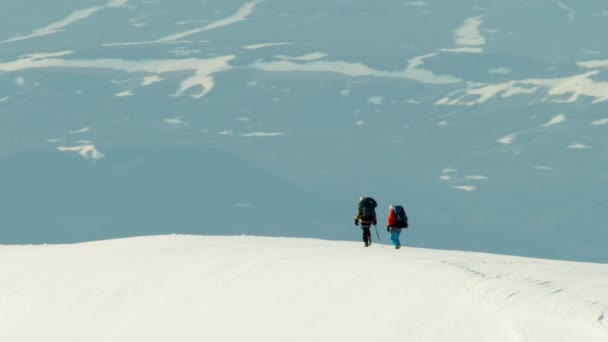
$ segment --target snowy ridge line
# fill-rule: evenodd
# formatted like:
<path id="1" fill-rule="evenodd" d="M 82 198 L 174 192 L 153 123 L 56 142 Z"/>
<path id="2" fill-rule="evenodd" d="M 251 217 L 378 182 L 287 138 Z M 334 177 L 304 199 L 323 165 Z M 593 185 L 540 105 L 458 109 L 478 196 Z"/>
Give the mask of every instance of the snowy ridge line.
<path id="1" fill-rule="evenodd" d="M 0 341 L 81 341 L 84 335 L 90 341 L 162 341 L 179 336 L 179 341 L 359 341 L 382 340 L 403 340 L 403 330 L 408 332 L 408 341 L 444 342 L 449 334 L 449 341 L 511 341 L 524 338 L 529 341 L 606 341 L 608 334 L 604 319 L 608 301 L 608 265 L 547 260 L 477 253 L 433 250 L 405 247 L 399 250 L 376 244 L 364 249 L 362 243 L 289 238 L 235 237 L 171 235 L 120 239 L 67 245 L 31 246 L 0 246 L 1 277 L 0 288 L 0 316 L 5 323 L 0 328 Z M 25 329 L 34 323 L 40 329 Z M 316 329 L 301 329 L 312 325 Z"/>

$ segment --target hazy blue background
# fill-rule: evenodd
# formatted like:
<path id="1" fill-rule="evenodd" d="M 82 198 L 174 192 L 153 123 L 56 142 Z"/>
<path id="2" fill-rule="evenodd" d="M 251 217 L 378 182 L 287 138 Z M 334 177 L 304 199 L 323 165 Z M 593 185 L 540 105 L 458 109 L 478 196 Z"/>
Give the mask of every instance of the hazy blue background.
<path id="1" fill-rule="evenodd" d="M 602 0 L 576 1 L 386 1 L 267 0 L 256 2 L 241 1 L 25 0 L 2 3 L 0 14 L 0 244 L 61 243 L 160 233 L 242 234 L 360 240 L 360 231 L 352 222 L 359 195 L 373 196 L 380 203 L 379 216 L 384 217 L 391 202 L 405 205 L 413 227 L 403 235 L 404 245 L 489 252 L 605 263 L 608 259 L 608 205 L 608 48 L 604 36 L 608 29 L 608 3 Z"/>

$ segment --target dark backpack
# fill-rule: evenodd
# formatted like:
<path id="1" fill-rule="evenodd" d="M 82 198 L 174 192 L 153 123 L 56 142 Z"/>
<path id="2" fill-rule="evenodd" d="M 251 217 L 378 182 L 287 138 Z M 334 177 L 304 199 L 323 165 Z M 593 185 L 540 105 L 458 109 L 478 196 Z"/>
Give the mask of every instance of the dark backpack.
<path id="1" fill-rule="evenodd" d="M 393 209 L 395 215 L 396 221 L 395 227 L 407 228 L 408 226 L 408 218 L 405 211 L 403 207 L 399 205 L 395 205 Z"/>
<path id="2" fill-rule="evenodd" d="M 376 216 L 374 207 L 369 206 L 363 206 L 361 209 L 361 218 L 364 220 L 373 220 L 375 217 Z"/>
<path id="3" fill-rule="evenodd" d="M 377 207 L 377 204 L 375 200 L 371 198 L 363 198 L 359 203 L 359 217 L 361 221 L 366 222 L 370 222 L 375 220 L 376 218 L 375 208 Z"/>

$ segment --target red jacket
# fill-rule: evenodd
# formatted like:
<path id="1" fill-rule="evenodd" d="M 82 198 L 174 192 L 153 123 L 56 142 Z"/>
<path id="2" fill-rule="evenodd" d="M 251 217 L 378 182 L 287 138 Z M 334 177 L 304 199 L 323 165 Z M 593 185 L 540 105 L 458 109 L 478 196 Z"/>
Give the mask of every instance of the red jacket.
<path id="1" fill-rule="evenodd" d="M 392 208 L 390 210 L 389 208 L 389 213 L 387 219 L 387 225 L 390 227 L 394 226 L 396 224 L 397 218 Z"/>

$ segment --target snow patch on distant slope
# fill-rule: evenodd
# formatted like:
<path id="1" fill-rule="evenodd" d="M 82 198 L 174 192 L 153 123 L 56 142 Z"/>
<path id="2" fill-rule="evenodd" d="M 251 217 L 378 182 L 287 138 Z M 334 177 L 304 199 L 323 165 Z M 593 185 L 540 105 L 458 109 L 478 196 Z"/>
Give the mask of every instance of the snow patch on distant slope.
<path id="1" fill-rule="evenodd" d="M 608 68 L 608 60 L 589 60 L 591 61 L 577 62 L 578 67 L 589 69 L 604 68 Z"/>
<path id="2" fill-rule="evenodd" d="M 126 91 L 119 92 L 114 95 L 117 97 L 129 97 L 134 96 L 134 94 L 132 90 L 124 90 Z"/>
<path id="3" fill-rule="evenodd" d="M 19 35 L 15 37 L 2 41 L 0 43 L 5 43 L 19 41 L 56 33 L 62 31 L 66 27 L 74 23 L 85 19 L 104 8 L 100 6 L 96 6 L 76 11 L 72 13 L 65 18 L 59 21 L 53 23 L 41 28 L 35 30 L 31 33 L 26 35 Z"/>
<path id="4" fill-rule="evenodd" d="M 455 30 L 454 29 L 455 42 L 456 48 L 448 48 L 440 49 L 440 51 L 453 52 L 476 53 L 484 52 L 482 46 L 486 44 L 486 40 L 480 33 L 479 27 L 483 22 L 482 17 L 478 16 L 466 19 L 463 25 Z"/>
<path id="5" fill-rule="evenodd" d="M 66 147 L 68 146 L 61 146 L 57 147 L 58 150 L 64 152 L 76 152 L 80 155 L 87 159 L 91 159 L 95 160 L 103 158 L 104 154 L 97 150 L 96 146 L 92 144 L 86 144 L 86 145 Z"/>
<path id="6" fill-rule="evenodd" d="M 591 147 L 587 145 L 580 143 L 573 143 L 567 147 L 570 149 L 590 149 Z"/>
<path id="7" fill-rule="evenodd" d="M 540 126 L 543 127 L 549 127 L 557 124 L 562 123 L 566 121 L 566 117 L 564 114 L 560 114 L 552 118 L 546 123 Z"/>
<path id="8" fill-rule="evenodd" d="M 258 132 L 254 132 L 239 134 L 239 136 L 244 137 L 270 137 L 283 136 L 286 134 L 283 132 L 264 132 L 256 131 Z"/>
<path id="9" fill-rule="evenodd" d="M 70 52 L 63 52 L 53 55 L 36 54 L 24 56 L 12 62 L 0 63 L 0 71 L 14 72 L 21 70 L 48 68 L 70 68 L 103 69 L 117 70 L 130 73 L 138 73 L 142 72 L 159 74 L 182 71 L 192 71 L 194 75 L 182 81 L 179 88 L 174 96 L 180 96 L 190 90 L 199 87 L 203 89 L 199 92 L 190 96 L 197 98 L 204 96 L 214 87 L 215 83 L 212 74 L 231 69 L 229 62 L 236 56 L 230 55 L 206 59 L 189 58 L 185 59 L 141 60 L 103 59 L 82 60 L 53 58 L 67 54 Z"/>
<path id="10" fill-rule="evenodd" d="M 2 41 L 0 43 L 6 43 L 25 40 L 33 38 L 52 34 L 60 32 L 72 24 L 86 19 L 96 13 L 107 8 L 117 8 L 125 6 L 127 4 L 127 0 L 111 0 L 104 6 L 95 6 L 73 12 L 63 19 L 40 28 L 36 29 L 29 34 L 16 36 L 12 38 Z"/>
<path id="11" fill-rule="evenodd" d="M 255 6 L 262 1 L 254 1 L 246 4 L 241 7 L 233 14 L 225 18 L 208 24 L 202 27 L 190 30 L 169 35 L 156 40 L 149 41 L 133 42 L 109 43 L 103 44 L 103 46 L 119 46 L 140 45 L 162 43 L 169 43 L 179 41 L 189 36 L 197 34 L 206 31 L 228 26 L 247 19 L 252 14 Z"/>
<path id="12" fill-rule="evenodd" d="M 183 20 L 176 22 L 176 25 L 180 26 L 184 25 L 193 24 L 193 23 L 198 24 L 205 23 L 209 21 L 205 19 L 185 19 L 187 20 Z"/>
<path id="13" fill-rule="evenodd" d="M 368 103 L 376 105 L 382 105 L 384 100 L 385 99 L 381 96 L 371 96 L 373 97 L 369 97 L 367 100 Z"/>
<path id="14" fill-rule="evenodd" d="M 447 84 L 458 83 L 463 80 L 449 75 L 436 75 L 432 71 L 419 68 L 424 64 L 424 60 L 437 55 L 437 53 L 433 53 L 416 57 L 409 60 L 407 66 L 404 70 L 392 71 L 383 71 L 374 69 L 360 63 L 354 63 L 342 61 L 314 61 L 306 63 L 297 63 L 291 60 L 284 60 L 266 62 L 264 61 L 255 61 L 250 67 L 256 69 L 271 72 L 326 72 L 337 73 L 353 77 L 369 77 L 394 78 L 412 79 L 423 83 L 434 84 Z"/>
<path id="15" fill-rule="evenodd" d="M 321 59 L 328 56 L 328 54 L 320 52 L 313 52 L 315 53 L 310 53 L 302 56 L 292 57 L 281 55 L 275 56 L 276 58 L 284 60 L 306 61 L 311 61 Z"/>
<path id="16" fill-rule="evenodd" d="M 481 175 L 469 175 L 464 177 L 466 178 L 464 179 L 479 180 L 487 180 L 488 178 L 487 176 Z"/>
<path id="17" fill-rule="evenodd" d="M 594 125 L 603 125 L 608 124 L 608 118 L 602 118 L 604 119 L 597 120 L 591 123 Z"/>
<path id="18" fill-rule="evenodd" d="M 483 49 L 479 47 L 459 47 L 457 48 L 444 48 L 438 49 L 443 52 L 463 53 L 482 53 Z"/>
<path id="19" fill-rule="evenodd" d="M 406 68 L 405 71 L 394 73 L 394 78 L 399 76 L 419 81 L 419 82 L 433 84 L 446 84 L 459 83 L 463 80 L 450 75 L 437 75 L 432 71 L 418 68 L 423 65 L 425 60 L 433 57 L 437 56 L 437 53 L 431 53 L 429 54 L 423 55 L 410 59 Z"/>
<path id="20" fill-rule="evenodd" d="M 456 39 L 455 43 L 459 46 L 478 46 L 486 44 L 486 40 L 481 34 L 479 28 L 483 21 L 481 16 L 477 16 L 475 17 L 471 17 L 466 19 L 463 25 L 454 31 Z"/>
<path id="21" fill-rule="evenodd" d="M 286 45 L 290 45 L 293 43 L 285 42 L 277 42 L 273 43 L 266 43 L 254 44 L 243 46 L 243 49 L 252 50 L 260 49 L 270 47 Z"/>
<path id="22" fill-rule="evenodd" d="M 90 127 L 88 126 L 75 130 L 67 132 L 70 134 L 76 134 L 85 133 L 90 131 Z"/>
<path id="23" fill-rule="evenodd" d="M 109 0 L 107 4 L 106 3 L 106 7 L 111 8 L 117 8 L 124 7 L 128 5 L 128 0 Z"/>
<path id="24" fill-rule="evenodd" d="M 467 192 L 471 192 L 476 190 L 476 188 L 475 186 L 467 185 L 460 185 L 458 186 L 452 186 L 452 188 L 459 190 L 465 191 Z"/>
<path id="25" fill-rule="evenodd" d="M 173 118 L 167 118 L 163 119 L 163 122 L 167 124 L 174 125 L 188 125 L 188 123 L 184 121 L 183 121 L 182 117 L 175 117 Z"/>
<path id="26" fill-rule="evenodd" d="M 499 143 L 506 144 L 511 144 L 515 139 L 519 133 L 511 133 L 497 140 Z"/>
<path id="27" fill-rule="evenodd" d="M 221 20 L 216 21 L 204 26 L 204 27 L 183 32 L 167 36 L 160 39 L 159 41 L 162 42 L 179 40 L 191 35 L 206 31 L 228 26 L 247 19 L 247 17 L 252 14 L 255 7 L 261 1 L 255 1 L 247 3 L 240 8 L 232 15 Z"/>
<path id="28" fill-rule="evenodd" d="M 147 76 L 143 78 L 141 85 L 144 86 L 148 86 L 155 83 L 160 82 L 163 80 L 161 77 L 154 75 L 152 76 Z"/>
<path id="29" fill-rule="evenodd" d="M 561 103 L 575 102 L 582 96 L 586 96 L 593 99 L 592 103 L 595 104 L 608 100 L 608 82 L 595 81 L 591 78 L 598 74 L 599 70 L 594 70 L 578 75 L 563 78 L 545 79 L 533 79 L 514 81 L 510 81 L 494 84 L 471 84 L 461 92 L 446 96 L 436 102 L 435 105 L 461 105 L 470 106 L 483 103 L 500 95 L 503 98 L 524 94 L 531 94 L 535 93 L 541 89 L 547 89 L 547 95 L 541 101 L 545 102 L 547 101 Z M 564 99 L 564 95 L 569 97 Z"/>
<path id="30" fill-rule="evenodd" d="M 198 49 L 183 47 L 179 47 L 168 51 L 172 54 L 182 57 L 193 55 L 200 53 L 200 50 Z"/>

